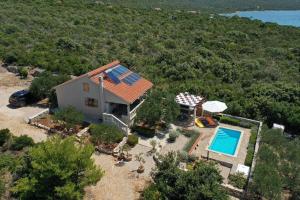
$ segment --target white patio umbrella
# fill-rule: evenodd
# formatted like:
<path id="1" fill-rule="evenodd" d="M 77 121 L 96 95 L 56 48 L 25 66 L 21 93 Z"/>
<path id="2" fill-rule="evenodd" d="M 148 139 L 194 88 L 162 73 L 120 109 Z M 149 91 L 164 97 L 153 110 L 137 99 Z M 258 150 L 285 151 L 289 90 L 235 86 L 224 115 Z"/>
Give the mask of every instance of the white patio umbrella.
<path id="1" fill-rule="evenodd" d="M 225 103 L 218 101 L 208 101 L 202 104 L 202 106 L 203 110 L 213 113 L 217 113 L 222 112 L 227 109 L 227 107 Z"/>

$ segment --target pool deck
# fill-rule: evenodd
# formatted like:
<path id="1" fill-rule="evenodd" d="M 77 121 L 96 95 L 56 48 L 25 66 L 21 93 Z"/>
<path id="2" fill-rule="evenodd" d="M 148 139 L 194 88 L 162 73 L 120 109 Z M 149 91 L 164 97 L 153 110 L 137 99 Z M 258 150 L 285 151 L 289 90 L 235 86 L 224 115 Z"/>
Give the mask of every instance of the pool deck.
<path id="1" fill-rule="evenodd" d="M 247 152 L 247 148 L 249 141 L 250 136 L 251 134 L 251 130 L 249 129 L 244 128 L 220 123 L 220 125 L 218 126 L 237 130 L 243 132 L 239 146 L 236 151 L 237 151 L 236 156 L 232 156 L 226 155 L 223 154 L 210 151 L 207 150 L 214 135 L 217 128 L 194 128 L 201 132 L 201 138 L 196 148 L 192 153 L 200 158 L 207 158 L 218 161 L 221 165 L 219 167 L 221 171 L 221 173 L 224 178 L 224 182 L 227 183 L 227 180 L 229 173 L 235 172 L 238 164 L 244 164 L 246 158 Z"/>

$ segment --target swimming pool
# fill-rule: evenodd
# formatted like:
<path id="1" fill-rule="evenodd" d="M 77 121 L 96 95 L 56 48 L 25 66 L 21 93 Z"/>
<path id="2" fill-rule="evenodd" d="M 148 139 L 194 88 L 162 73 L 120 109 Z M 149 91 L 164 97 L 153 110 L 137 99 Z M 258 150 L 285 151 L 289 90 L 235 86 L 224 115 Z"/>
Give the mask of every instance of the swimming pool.
<path id="1" fill-rule="evenodd" d="M 242 133 L 241 131 L 231 129 L 222 127 L 219 127 L 216 132 L 214 138 L 210 144 L 209 148 L 208 149 L 215 152 L 224 154 L 232 156 L 235 156 L 236 152 Z"/>

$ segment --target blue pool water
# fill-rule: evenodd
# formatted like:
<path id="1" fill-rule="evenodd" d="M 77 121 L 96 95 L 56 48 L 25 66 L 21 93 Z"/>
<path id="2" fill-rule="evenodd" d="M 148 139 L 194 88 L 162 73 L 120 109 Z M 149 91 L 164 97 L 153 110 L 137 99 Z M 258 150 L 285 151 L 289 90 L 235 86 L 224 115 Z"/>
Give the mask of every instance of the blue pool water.
<path id="1" fill-rule="evenodd" d="M 276 23 L 280 25 L 288 25 L 298 27 L 300 27 L 300 10 L 277 10 L 279 11 L 271 10 L 268 10 L 264 11 L 244 11 L 226 14 L 221 14 L 224 16 L 230 16 L 228 17 L 234 16 L 245 17 L 247 18 L 260 20 L 264 22 L 271 22 Z"/>
<path id="2" fill-rule="evenodd" d="M 219 127 L 215 136 L 209 147 L 209 151 L 210 150 L 225 154 L 234 155 L 236 151 L 237 146 L 241 136 L 241 132 L 235 130 L 224 128 Z"/>

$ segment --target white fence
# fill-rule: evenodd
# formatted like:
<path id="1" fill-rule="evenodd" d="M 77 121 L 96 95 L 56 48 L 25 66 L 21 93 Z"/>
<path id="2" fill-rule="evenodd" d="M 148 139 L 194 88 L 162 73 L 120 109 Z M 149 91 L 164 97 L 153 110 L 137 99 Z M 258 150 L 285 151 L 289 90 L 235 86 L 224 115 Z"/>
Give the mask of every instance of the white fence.
<path id="1" fill-rule="evenodd" d="M 234 116 L 226 114 L 222 114 L 225 116 L 241 120 L 247 121 L 252 123 L 257 124 L 258 128 L 257 135 L 257 137 L 255 145 L 254 153 L 252 163 L 251 165 L 247 184 L 252 181 L 254 169 L 255 169 L 256 162 L 258 150 L 259 150 L 259 146 L 261 138 L 261 131 L 263 124 L 263 122 L 255 120 L 245 118 L 241 117 Z M 246 190 L 248 189 L 247 187 Z"/>
<path id="2" fill-rule="evenodd" d="M 47 109 L 49 108 L 45 109 L 38 113 L 32 116 L 25 119 L 26 122 L 30 124 L 39 119 L 47 115 L 48 113 L 49 115 L 49 109 Z"/>
<path id="3" fill-rule="evenodd" d="M 129 128 L 127 124 L 126 124 L 115 116 L 113 114 L 103 113 L 103 123 L 110 124 L 112 124 L 116 126 L 124 132 L 125 132 L 126 136 L 128 136 L 129 130 Z"/>

